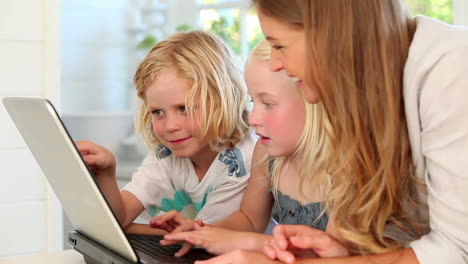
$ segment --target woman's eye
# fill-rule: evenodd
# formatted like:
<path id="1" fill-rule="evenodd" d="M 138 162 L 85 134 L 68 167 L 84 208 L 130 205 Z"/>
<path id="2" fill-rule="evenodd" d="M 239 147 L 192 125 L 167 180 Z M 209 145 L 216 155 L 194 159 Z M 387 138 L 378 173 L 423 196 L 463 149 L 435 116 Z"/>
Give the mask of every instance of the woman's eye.
<path id="1" fill-rule="evenodd" d="M 272 48 L 276 50 L 280 50 L 284 48 L 284 46 L 278 45 L 273 45 Z"/>

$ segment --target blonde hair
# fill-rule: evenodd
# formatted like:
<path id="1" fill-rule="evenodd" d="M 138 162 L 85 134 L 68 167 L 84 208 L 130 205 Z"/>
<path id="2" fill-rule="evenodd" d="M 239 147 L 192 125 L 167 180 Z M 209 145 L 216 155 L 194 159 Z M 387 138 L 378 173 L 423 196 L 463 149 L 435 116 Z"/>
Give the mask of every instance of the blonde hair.
<path id="1" fill-rule="evenodd" d="M 287 161 L 294 159 L 299 165 L 299 186 L 303 186 L 304 181 L 316 183 L 317 176 L 315 175 L 326 172 L 320 167 L 317 166 L 309 160 L 320 160 L 329 147 L 325 131 L 326 129 L 330 129 L 328 121 L 325 114 L 324 109 L 321 103 L 313 104 L 309 104 L 304 100 L 306 111 L 306 120 L 302 134 L 298 140 L 297 146 L 295 150 L 291 155 L 278 157 L 274 157 L 271 173 L 270 173 L 273 195 L 277 198 L 279 180 L 281 172 Z M 271 47 L 267 41 L 263 39 L 255 46 L 248 59 L 247 63 L 252 60 L 259 61 L 266 61 L 270 59 L 271 55 Z M 293 79 L 291 77 L 290 82 L 291 89 L 302 97 L 302 90 L 297 87 Z M 301 194 L 304 195 L 302 187 L 300 188 Z M 265 160 L 269 159 L 266 156 Z"/>
<path id="2" fill-rule="evenodd" d="M 154 148 L 161 143 L 154 134 L 151 119 L 151 114 L 147 108 L 146 90 L 164 70 L 175 69 L 179 76 L 191 81 L 192 85 L 186 97 L 186 105 L 189 117 L 196 118 L 200 123 L 201 130 L 200 137 L 206 138 L 212 150 L 218 151 L 225 147 L 231 148 L 244 138 L 249 129 L 248 122 L 247 95 L 245 83 L 237 60 L 233 53 L 224 43 L 221 39 L 207 32 L 195 31 L 187 33 L 178 33 L 159 43 L 152 48 L 139 66 L 134 77 L 134 83 L 139 97 L 143 100 L 137 120 L 137 126 L 148 146 Z M 199 115 L 195 113 L 194 108 L 199 109 Z"/>
<path id="3" fill-rule="evenodd" d="M 310 159 L 310 163 L 321 163 L 316 166 L 325 167 L 330 176 L 330 190 L 325 196 L 325 206 L 335 213 L 337 230 L 350 244 L 357 253 L 384 253 L 402 247 L 403 242 L 385 239 L 383 235 L 385 226 L 390 223 L 415 236 L 421 236 L 425 230 L 423 225 L 411 219 L 408 208 L 417 206 L 416 187 L 421 186 L 414 173 L 402 95 L 403 71 L 415 27 L 399 0 L 362 0 L 292 1 L 280 0 L 276 1 L 254 0 L 256 7 L 264 14 L 281 20 L 292 25 L 301 26 L 297 17 L 303 15 L 303 26 L 306 36 L 306 71 L 305 81 L 310 88 L 316 89 L 319 93 L 331 125 L 331 130 L 327 130 L 327 136 L 330 142 L 330 149 L 321 160 Z M 296 13 L 288 18 L 284 14 Z M 277 9 L 272 3 L 283 8 Z M 329 180 L 324 177 L 322 181 Z"/>

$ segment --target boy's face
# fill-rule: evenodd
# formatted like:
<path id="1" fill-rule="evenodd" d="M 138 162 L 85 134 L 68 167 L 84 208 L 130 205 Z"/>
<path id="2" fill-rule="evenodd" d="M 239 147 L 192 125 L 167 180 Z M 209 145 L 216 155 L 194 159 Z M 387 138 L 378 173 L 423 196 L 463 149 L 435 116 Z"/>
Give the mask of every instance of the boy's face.
<path id="1" fill-rule="evenodd" d="M 254 105 L 249 121 L 250 124 L 255 127 L 256 133 L 261 136 L 260 140 L 266 147 L 267 151 L 271 156 L 276 157 L 293 154 L 296 149 L 303 130 L 306 119 L 306 110 L 303 97 L 297 92 L 292 81 L 284 71 L 275 72 L 271 72 L 268 67 L 268 61 L 249 61 L 247 65 L 245 76 L 250 95 L 253 99 Z"/>
<path id="2" fill-rule="evenodd" d="M 186 111 L 185 100 L 187 93 L 191 86 L 191 82 L 188 80 L 179 76 L 175 70 L 167 69 L 160 73 L 146 91 L 147 107 L 151 113 L 152 119 L 153 132 L 160 142 L 171 150 L 177 157 L 186 157 L 191 158 L 196 155 L 208 155 L 212 152 L 209 147 L 207 141 L 203 139 L 199 139 L 200 127 L 198 122 L 189 118 Z"/>

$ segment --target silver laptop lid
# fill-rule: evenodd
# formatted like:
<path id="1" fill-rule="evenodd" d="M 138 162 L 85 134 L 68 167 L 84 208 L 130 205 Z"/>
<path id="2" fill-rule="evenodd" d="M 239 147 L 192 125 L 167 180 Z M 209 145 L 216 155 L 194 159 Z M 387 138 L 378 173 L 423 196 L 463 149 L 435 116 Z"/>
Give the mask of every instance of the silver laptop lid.
<path id="1" fill-rule="evenodd" d="M 138 262 L 138 257 L 128 241 L 117 220 L 74 144 L 53 106 L 47 99 L 39 98 L 6 97 L 2 100 L 5 107 L 48 181 L 54 190 L 70 220 L 77 231 L 91 238 L 131 261 Z"/>

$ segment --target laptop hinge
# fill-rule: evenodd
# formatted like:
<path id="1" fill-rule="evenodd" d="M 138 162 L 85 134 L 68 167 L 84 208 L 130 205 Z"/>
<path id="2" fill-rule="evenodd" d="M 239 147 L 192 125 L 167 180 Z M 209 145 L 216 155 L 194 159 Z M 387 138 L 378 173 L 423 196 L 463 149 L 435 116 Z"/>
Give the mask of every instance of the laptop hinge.
<path id="1" fill-rule="evenodd" d="M 135 263 L 123 257 L 103 246 L 97 243 L 91 239 L 80 233 L 76 231 L 69 231 L 67 242 L 72 248 L 80 253 L 84 256 L 84 259 L 87 264 L 135 264 Z"/>

